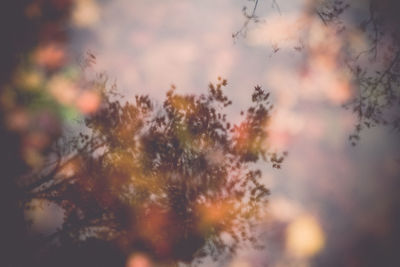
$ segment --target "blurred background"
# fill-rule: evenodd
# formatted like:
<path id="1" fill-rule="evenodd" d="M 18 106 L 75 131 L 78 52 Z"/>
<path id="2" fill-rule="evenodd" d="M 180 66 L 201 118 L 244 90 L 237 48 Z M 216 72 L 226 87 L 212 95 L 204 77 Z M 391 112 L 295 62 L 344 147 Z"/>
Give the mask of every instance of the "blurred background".
<path id="1" fill-rule="evenodd" d="M 159 1 L 105 0 L 37 0 L 2 3 L 1 26 L 1 115 L 2 208 L 5 219 L 2 223 L 2 242 L 8 245 L 3 257 L 14 264 L 4 266 L 20 266 L 12 259 L 31 252 L 29 245 L 38 233 L 45 236 L 54 233 L 63 221 L 63 210 L 51 201 L 35 199 L 28 203 L 29 208 L 21 214 L 19 200 L 23 193 L 18 185 L 23 182 L 24 174 L 41 168 L 51 143 L 79 127 L 75 124 L 86 115 L 95 113 L 101 102 L 101 95 L 86 81 L 103 72 L 127 101 L 133 100 L 135 94 L 146 94 L 160 103 L 172 83 L 179 93 L 206 94 L 208 84 L 220 77 L 227 79 L 229 85 L 225 92 L 233 102 L 228 115 L 232 117 L 249 104 L 252 88 L 257 84 L 270 92 L 274 106 L 268 128 L 268 144 L 272 151 L 287 151 L 288 155 L 280 169 L 260 164 L 263 171 L 262 181 L 270 190 L 269 202 L 265 207 L 267 215 L 263 217 L 260 241 L 266 246 L 262 249 L 243 248 L 234 255 L 215 261 L 207 256 L 199 266 L 398 266 L 400 259 L 396 250 L 400 237 L 400 201 L 399 197 L 400 147 L 398 140 L 398 78 L 400 74 L 398 20 L 394 11 L 399 10 L 396 1 L 320 1 L 302 0 L 280 1 L 213 0 L 192 1 L 170 0 Z M 127 266 L 153 266 L 145 254 L 136 254 L 127 260 Z M 25 227 L 25 219 L 32 223 Z"/>

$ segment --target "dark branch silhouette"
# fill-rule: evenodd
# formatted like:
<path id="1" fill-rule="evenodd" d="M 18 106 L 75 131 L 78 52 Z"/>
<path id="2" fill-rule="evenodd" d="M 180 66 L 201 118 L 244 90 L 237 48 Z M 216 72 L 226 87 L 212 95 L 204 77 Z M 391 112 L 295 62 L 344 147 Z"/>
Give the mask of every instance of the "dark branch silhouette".
<path id="1" fill-rule="evenodd" d="M 398 2 L 393 0 L 386 0 L 382 1 L 374 0 L 365 1 L 362 5 L 367 11 L 355 14 L 351 14 L 352 2 L 345 0 L 328 0 L 324 1 L 316 1 L 310 4 L 305 12 L 318 17 L 326 27 L 332 27 L 336 29 L 336 33 L 344 38 L 342 50 L 338 59 L 343 66 L 349 70 L 353 78 L 352 82 L 354 90 L 352 99 L 343 106 L 355 113 L 358 121 L 355 126 L 355 130 L 348 138 L 354 146 L 360 138 L 360 134 L 363 129 L 386 124 L 396 131 L 400 131 L 400 118 L 399 114 L 400 98 L 400 74 L 399 70 L 400 66 L 399 56 L 400 52 L 400 34 L 398 26 L 400 22 L 397 12 L 400 6 Z M 345 34 L 350 25 L 361 31 L 367 37 L 368 48 L 360 52 L 353 53 L 346 42 L 351 34 Z M 250 21 L 257 21 L 261 19 L 255 16 L 257 5 L 256 1 L 254 8 L 250 14 L 245 13 L 246 20 L 242 28 L 232 35 L 235 38 L 246 35 Z M 303 50 L 295 47 L 297 51 Z M 306 52 L 308 47 L 303 47 Z M 274 52 L 280 49 L 274 48 Z"/>
<path id="2" fill-rule="evenodd" d="M 279 169 L 284 157 L 268 151 L 268 125 L 271 107 L 268 94 L 257 85 L 252 96 L 252 105 L 243 113 L 241 122 L 231 122 L 223 110 L 232 103 L 222 91 L 228 81 L 219 78 L 218 84 L 209 84 L 208 95 L 179 95 L 173 86 L 167 93 L 164 102 L 160 108 L 146 96 L 136 96 L 135 101 L 124 103 L 109 90 L 102 90 L 103 100 L 100 109 L 95 113 L 86 117 L 84 121 L 85 130 L 63 144 L 74 149 L 65 154 L 57 153 L 54 165 L 28 180 L 33 181 L 24 185 L 29 199 L 45 199 L 59 204 L 65 212 L 64 223 L 58 231 L 41 239 L 43 245 L 59 242 L 63 244 L 80 243 L 89 238 L 113 242 L 125 253 L 133 251 L 144 251 L 159 261 L 174 262 L 179 261 L 190 262 L 194 259 L 210 255 L 215 258 L 225 253 L 234 253 L 238 246 L 249 243 L 259 247 L 255 228 L 264 208 L 269 191 L 261 181 L 262 173 L 254 164 L 260 161 L 267 161 Z"/>

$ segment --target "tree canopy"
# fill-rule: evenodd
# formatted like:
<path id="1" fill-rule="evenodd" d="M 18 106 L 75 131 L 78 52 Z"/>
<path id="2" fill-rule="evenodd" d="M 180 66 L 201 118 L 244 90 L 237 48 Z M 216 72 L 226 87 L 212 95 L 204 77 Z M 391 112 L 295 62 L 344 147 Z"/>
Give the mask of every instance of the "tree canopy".
<path id="1" fill-rule="evenodd" d="M 255 227 L 263 212 L 269 191 L 263 183 L 261 171 L 256 163 L 262 161 L 269 161 L 275 168 L 279 168 L 284 156 L 268 151 L 268 124 L 272 107 L 268 94 L 257 85 L 252 95 L 252 104 L 246 111 L 241 113 L 242 118 L 240 122 L 229 120 L 225 110 L 232 103 L 224 93 L 223 88 L 227 86 L 227 81 L 219 78 L 218 83 L 209 85 L 208 94 L 194 95 L 180 95 L 173 86 L 167 93 L 162 106 L 158 106 L 148 96 L 138 95 L 133 102 L 125 101 L 112 90 L 102 90 L 102 102 L 98 111 L 84 118 L 85 130 L 67 140 L 56 142 L 50 157 L 51 162 L 30 178 L 31 182 L 24 184 L 30 199 L 45 199 L 58 203 L 65 213 L 64 223 L 60 229 L 48 237 L 44 237 L 46 244 L 57 241 L 78 243 L 90 238 L 112 241 L 124 251 L 145 251 L 158 261 L 181 261 L 188 262 L 206 255 L 216 257 L 224 252 L 234 252 L 239 245 L 249 243 L 258 246 Z"/>

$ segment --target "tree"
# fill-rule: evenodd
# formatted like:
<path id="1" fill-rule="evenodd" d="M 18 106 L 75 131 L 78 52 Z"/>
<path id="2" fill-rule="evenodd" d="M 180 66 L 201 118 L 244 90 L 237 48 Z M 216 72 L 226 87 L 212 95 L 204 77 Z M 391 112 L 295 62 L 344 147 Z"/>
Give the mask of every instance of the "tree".
<path id="1" fill-rule="evenodd" d="M 326 25 L 336 25 L 339 34 L 351 37 L 351 34 L 345 34 L 353 28 L 359 30 L 366 38 L 368 46 L 365 50 L 355 53 L 346 45 L 343 54 L 343 65 L 347 67 L 353 77 L 355 88 L 354 96 L 344 107 L 351 110 L 356 114 L 358 121 L 355 126 L 355 131 L 349 138 L 353 145 L 360 139 L 360 133 L 363 129 L 381 125 L 388 125 L 396 131 L 400 130 L 399 108 L 400 104 L 400 77 L 399 73 L 400 53 L 400 33 L 398 29 L 399 21 L 397 12 L 399 5 L 397 1 L 387 0 L 381 1 L 371 0 L 362 2 L 361 6 L 364 12 L 353 14 L 351 1 L 341 0 L 343 1 L 325 1 L 313 4 L 315 12 Z M 347 10 L 356 22 L 350 21 L 344 15 Z"/>
<path id="2" fill-rule="evenodd" d="M 3 1 L 0 10 L 0 33 L 5 39 L 0 46 L 0 90 L 0 148 L 0 174 L 0 210 L 3 215 L 0 224 L 0 234 L 1 238 L 0 245 L 2 249 L 0 255 L 0 266 L 25 266 L 32 265 L 29 261 L 31 253 L 31 243 L 26 230 L 23 211 L 19 202 L 25 197 L 23 191 L 16 183 L 19 177 L 32 168 L 22 153 L 27 146 L 25 141 L 30 129 L 17 129 L 10 127 L 10 117 L 23 109 L 33 116 L 30 120 L 34 121 L 37 111 L 32 113 L 27 104 L 32 100 L 31 95 L 25 94 L 16 88 L 12 84 L 18 70 L 38 43 L 44 43 L 56 39 L 60 42 L 64 42 L 66 30 L 64 25 L 73 1 L 54 1 L 50 0 L 38 1 L 16 0 L 18 1 Z M 35 151 L 39 154 L 47 150 L 47 145 Z M 45 112 L 49 106 L 42 105 L 39 109 Z M 43 7 L 42 12 L 37 7 Z M 37 123 L 36 129 L 41 127 Z M 44 132 L 49 129 L 40 129 Z"/>
<path id="3" fill-rule="evenodd" d="M 45 90 L 31 90 L 12 78 L 21 76 L 20 70 L 40 69 L 45 81 L 62 70 L 66 63 L 38 65 L 30 60 L 37 49 L 55 43 L 62 45 L 68 40 L 66 26 L 73 1 L 23 1 L 9 2 L 4 14 L 1 32 L 10 39 L 2 45 L 1 53 L 4 57 L 0 81 L 1 85 L 2 115 L 0 119 L 2 174 L 2 212 L 9 215 L 2 220 L 3 251 L 2 264 L 8 266 L 43 265 L 47 266 L 74 265 L 104 265 L 104 258 L 99 258 L 96 263 L 78 262 L 71 263 L 71 258 L 81 253 L 80 257 L 110 252 L 117 261 L 118 256 L 109 241 L 128 251 L 134 249 L 144 249 L 163 260 L 179 260 L 190 261 L 193 257 L 225 250 L 234 251 L 237 244 L 231 244 L 220 235 L 227 230 L 233 239 L 255 243 L 256 239 L 249 235 L 250 228 L 255 222 L 269 191 L 260 182 L 261 172 L 255 168 L 255 163 L 261 160 L 270 160 L 275 167 L 279 167 L 283 158 L 268 151 L 265 146 L 270 107 L 265 93 L 257 86 L 253 99 L 254 105 L 246 112 L 245 119 L 236 126 L 218 111 L 231 104 L 220 88 L 226 86 L 226 81 L 220 80 L 219 84 L 210 86 L 210 94 L 199 96 L 183 96 L 171 91 L 163 107 L 157 109 L 147 97 L 140 96 L 135 104 L 129 103 L 122 105 L 113 93 L 104 91 L 103 107 L 101 111 L 86 118 L 84 124 L 87 131 L 67 141 L 65 136 L 59 138 L 61 125 L 65 122 L 62 105 L 47 95 Z M 29 237 L 23 222 L 23 212 L 33 198 L 57 202 L 65 211 L 65 220 L 61 229 L 52 235 L 35 240 Z M 37 147 L 27 145 L 32 130 L 36 130 L 47 137 L 48 142 Z M 17 129 L 9 126 L 9 118 L 22 112 L 27 116 L 28 125 Z M 28 162 L 27 155 L 34 160 L 46 157 L 48 163 L 37 172 L 37 165 Z M 42 125 L 36 117 L 40 112 L 53 118 L 53 123 Z M 171 235 L 162 236 L 160 229 L 171 228 Z M 172 245 L 167 250 L 158 244 L 159 240 Z M 194 149 L 195 142 L 201 142 L 201 150 Z M 43 261 L 38 262 L 38 253 L 46 256 Z M 162 226 L 152 225 L 159 219 L 164 222 Z M 130 118 L 126 121 L 117 121 L 126 116 Z M 186 112 L 189 107 L 185 103 L 196 109 Z M 68 169 L 73 169 L 73 175 L 69 176 Z M 185 220 L 194 222 L 191 227 Z M 64 249 L 56 249 L 58 243 Z M 133 113 L 140 117 L 130 117 Z M 184 104 L 175 105 L 182 100 Z"/>
<path id="4" fill-rule="evenodd" d="M 360 133 L 364 129 L 380 125 L 386 125 L 399 132 L 400 126 L 399 108 L 400 104 L 400 76 L 399 72 L 400 64 L 400 34 L 398 26 L 400 22 L 398 17 L 399 3 L 393 0 L 380 1 L 376 0 L 360 1 L 336 0 L 326 0 L 322 1 L 309 1 L 305 7 L 304 13 L 308 16 L 315 16 L 322 22 L 324 26 L 333 29 L 335 33 L 341 40 L 341 48 L 336 60 L 351 75 L 352 89 L 352 98 L 342 106 L 353 112 L 357 118 L 354 132 L 348 137 L 354 146 L 360 138 Z M 234 39 L 246 35 L 250 22 L 257 23 L 262 23 L 263 19 L 257 14 L 258 1 L 247 0 L 253 5 L 250 14 L 245 7 L 243 11 L 245 19 L 243 26 L 233 35 Z M 351 38 L 355 38 L 353 32 L 358 32 L 365 40 L 367 48 L 361 51 L 355 51 L 351 46 Z M 309 48 L 301 41 L 299 45 L 293 48 L 297 51 L 302 51 L 305 55 L 304 59 L 308 61 Z M 272 5 L 280 14 L 279 1 L 272 1 Z M 279 44 L 275 44 L 274 52 L 279 51 Z"/>
<path id="5" fill-rule="evenodd" d="M 29 179 L 30 183 L 24 185 L 30 200 L 34 198 L 46 199 L 57 203 L 65 210 L 65 220 L 60 230 L 45 239 L 47 245 L 56 240 L 66 243 L 81 242 L 89 238 L 112 241 L 124 251 L 145 251 L 157 260 L 170 262 L 181 261 L 190 262 L 195 258 L 211 255 L 215 258 L 223 252 L 234 252 L 240 244 L 249 243 L 259 247 L 254 229 L 263 212 L 269 191 L 261 181 L 262 173 L 255 164 L 261 161 L 270 161 L 275 168 L 279 168 L 284 157 L 268 150 L 268 125 L 271 107 L 268 94 L 257 85 L 252 95 L 252 104 L 243 115 L 240 123 L 230 121 L 224 111 L 232 103 L 222 91 L 228 81 L 219 78 L 218 83 L 209 85 L 208 94 L 196 95 L 179 95 L 173 86 L 167 93 L 163 104 L 160 108 L 145 95 L 136 96 L 135 101 L 122 103 L 114 89 L 105 90 L 106 79 L 101 75 L 98 84 L 102 90 L 102 105 L 98 111 L 84 119 L 85 130 L 64 142 L 59 142 L 54 146 L 55 156 L 49 157 L 56 162 L 50 164 Z"/>

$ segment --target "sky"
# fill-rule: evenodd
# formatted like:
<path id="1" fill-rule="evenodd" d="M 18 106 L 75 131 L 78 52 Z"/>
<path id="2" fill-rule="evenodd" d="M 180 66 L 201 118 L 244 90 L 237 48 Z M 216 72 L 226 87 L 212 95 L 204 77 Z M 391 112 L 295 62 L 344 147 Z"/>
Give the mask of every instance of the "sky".
<path id="1" fill-rule="evenodd" d="M 250 93 L 256 84 L 271 92 L 274 108 L 269 130 L 269 144 L 272 150 L 289 152 L 280 170 L 263 165 L 263 180 L 271 190 L 270 202 L 265 208 L 269 213 L 263 226 L 266 249 L 258 251 L 248 248 L 224 262 L 224 266 L 267 266 L 328 266 L 344 262 L 354 262 L 354 267 L 367 250 L 363 245 L 368 243 L 387 245 L 391 242 L 397 217 L 393 214 L 398 202 L 395 189 L 399 183 L 396 179 L 400 170 L 400 147 L 397 134 L 384 126 L 362 131 L 360 143 L 353 147 L 347 139 L 354 129 L 356 118 L 353 113 L 341 106 L 355 96 L 354 79 L 339 60 L 343 46 L 348 45 L 354 51 L 362 51 L 369 45 L 365 35 L 348 25 L 347 36 L 336 34 L 335 28 L 326 25 L 308 10 L 310 3 L 305 0 L 281 1 L 260 1 L 255 14 L 261 19 L 258 23 L 250 23 L 245 34 L 232 39 L 232 34 L 240 30 L 245 20 L 241 10 L 244 5 L 251 11 L 253 2 L 241 0 L 195 0 L 191 1 L 177 0 L 117 0 L 111 1 L 89 0 L 76 0 L 71 15 L 67 47 L 69 60 L 77 60 L 88 52 L 96 56 L 96 63 L 91 68 L 90 72 L 104 72 L 128 101 L 136 94 L 148 94 L 159 102 L 173 83 L 179 93 L 205 93 L 209 82 L 215 82 L 219 76 L 228 79 L 227 93 L 234 103 L 229 114 L 233 119 L 250 101 Z M 55 96 L 63 92 L 61 99 L 65 99 L 65 85 L 55 80 L 52 91 Z M 206 259 L 203 266 L 221 266 L 221 262 L 215 263 Z M 95 107 L 97 102 L 89 95 L 87 99 Z M 363 7 L 354 5 L 356 10 Z"/>

